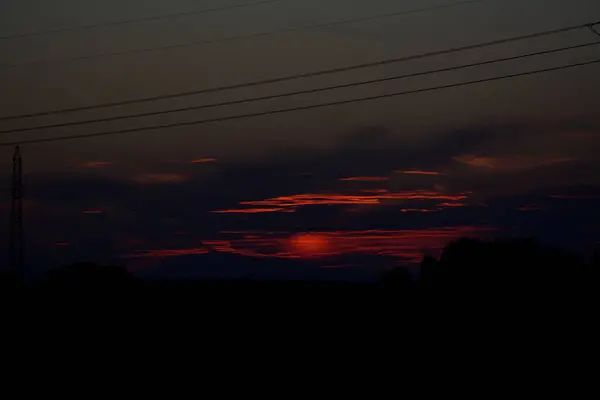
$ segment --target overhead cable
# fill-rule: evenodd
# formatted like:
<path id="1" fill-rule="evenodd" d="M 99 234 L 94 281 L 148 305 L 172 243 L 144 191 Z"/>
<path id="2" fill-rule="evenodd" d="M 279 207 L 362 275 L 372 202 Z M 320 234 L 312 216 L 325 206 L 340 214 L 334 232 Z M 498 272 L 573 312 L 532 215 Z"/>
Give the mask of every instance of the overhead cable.
<path id="1" fill-rule="evenodd" d="M 381 78 L 336 85 L 304 90 L 257 97 L 252 97 L 229 101 L 184 107 L 143 113 L 129 114 L 126 115 L 69 122 L 12 129 L 0 130 L 0 135 L 38 130 L 77 126 L 137 118 L 171 114 L 204 109 L 235 105 L 281 98 L 355 87 L 409 78 L 423 76 L 452 71 L 505 62 L 566 51 L 600 45 L 600 41 L 572 46 L 559 48 L 509 57 L 495 59 L 443 68 Z"/>
<path id="2" fill-rule="evenodd" d="M 469 81 L 465 81 L 453 84 L 444 85 L 400 92 L 396 92 L 374 96 L 366 97 L 362 97 L 339 101 L 315 104 L 311 105 L 252 113 L 184 122 L 126 129 L 106 131 L 102 132 L 78 135 L 69 135 L 26 140 L 0 143 L 0 147 L 11 147 L 17 145 L 54 142 L 81 139 L 87 139 L 97 137 L 121 135 L 138 132 L 149 131 L 197 125 L 218 122 L 243 119 L 287 113 L 297 111 L 309 110 L 327 107 L 358 103 L 413 94 L 428 92 L 471 85 L 520 77 L 590 65 L 600 63 L 600 59 L 585 62 L 569 64 L 556 67 L 535 70 L 519 73 Z"/>
<path id="3" fill-rule="evenodd" d="M 0 117 L 0 121 L 4 121 L 62 114 L 106 108 L 165 100 L 218 92 L 259 86 L 303 79 L 381 66 L 394 64 L 421 59 L 478 49 L 508 43 L 552 35 L 586 28 L 591 24 L 587 23 L 565 27 L 558 29 L 544 31 L 470 45 L 400 57 L 353 65 L 298 74 L 228 85 L 169 94 L 110 102 L 86 106 L 58 109 L 40 112 L 7 116 Z"/>

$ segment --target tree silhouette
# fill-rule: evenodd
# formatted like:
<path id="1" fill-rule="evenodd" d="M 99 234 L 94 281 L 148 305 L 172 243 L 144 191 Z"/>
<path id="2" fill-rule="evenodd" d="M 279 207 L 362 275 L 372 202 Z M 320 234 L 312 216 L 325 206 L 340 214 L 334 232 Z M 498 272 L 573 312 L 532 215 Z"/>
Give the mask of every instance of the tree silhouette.
<path id="1" fill-rule="evenodd" d="M 112 265 L 106 266 L 102 266 L 92 263 L 79 263 L 50 272 L 45 278 L 42 284 L 45 288 L 68 290 L 78 290 L 94 292 L 102 291 L 107 292 L 130 287 L 135 280 L 124 268 Z"/>

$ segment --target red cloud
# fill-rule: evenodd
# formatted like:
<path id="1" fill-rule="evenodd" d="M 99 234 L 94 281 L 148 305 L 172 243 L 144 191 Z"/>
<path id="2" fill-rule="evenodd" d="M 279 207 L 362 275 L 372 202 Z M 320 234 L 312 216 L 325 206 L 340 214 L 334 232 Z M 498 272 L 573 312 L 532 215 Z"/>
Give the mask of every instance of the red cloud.
<path id="1" fill-rule="evenodd" d="M 80 165 L 81 168 L 99 168 L 108 166 L 113 164 L 110 162 L 99 161 L 96 161 L 92 162 L 88 162 L 81 164 Z"/>
<path id="2" fill-rule="evenodd" d="M 175 257 L 207 253 L 211 251 L 234 254 L 252 257 L 294 259 L 326 259 L 330 257 L 352 254 L 372 254 L 399 258 L 403 261 L 417 263 L 421 260 L 423 252 L 438 252 L 450 241 L 466 236 L 483 236 L 497 230 L 493 228 L 469 227 L 455 227 L 449 228 L 413 230 L 334 231 L 290 234 L 278 232 L 221 232 L 235 237 L 225 240 L 204 241 L 201 247 L 173 250 L 154 250 L 142 251 L 126 256 L 132 258 L 144 258 Z"/>
<path id="3" fill-rule="evenodd" d="M 446 203 L 442 203 L 438 204 L 438 207 L 445 208 L 450 208 L 463 207 L 467 205 L 463 203 L 452 203 L 444 202 Z"/>
<path id="4" fill-rule="evenodd" d="M 169 174 L 164 173 L 160 174 L 147 174 L 138 176 L 134 178 L 134 181 L 141 184 L 174 184 L 186 182 L 189 179 L 185 176 L 180 174 Z"/>
<path id="5" fill-rule="evenodd" d="M 274 207 L 278 208 L 307 206 L 312 205 L 377 205 L 385 201 L 418 200 L 431 200 L 460 201 L 468 198 L 466 193 L 458 195 L 444 195 L 438 192 L 421 190 L 420 191 L 387 192 L 358 195 L 330 194 L 303 194 L 288 196 L 284 196 L 258 201 L 250 201 L 240 202 L 241 205 L 260 207 Z"/>
<path id="6" fill-rule="evenodd" d="M 213 158 L 204 158 L 200 159 L 197 159 L 190 162 L 196 164 L 206 163 L 210 163 L 217 162 L 217 159 Z"/>

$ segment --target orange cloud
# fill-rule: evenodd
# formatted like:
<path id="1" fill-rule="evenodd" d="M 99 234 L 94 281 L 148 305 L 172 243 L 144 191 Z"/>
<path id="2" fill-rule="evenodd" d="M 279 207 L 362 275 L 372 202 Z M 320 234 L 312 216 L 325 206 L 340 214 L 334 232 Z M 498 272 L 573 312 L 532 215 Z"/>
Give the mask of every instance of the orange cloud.
<path id="1" fill-rule="evenodd" d="M 465 236 L 478 237 L 488 235 L 496 230 L 495 228 L 467 227 L 411 230 L 331 231 L 293 234 L 280 232 L 221 232 L 235 237 L 225 240 L 202 241 L 202 246 L 188 249 L 168 250 L 152 250 L 137 252 L 128 256 L 132 258 L 175 257 L 207 253 L 213 251 L 251 257 L 293 259 L 327 259 L 331 257 L 354 254 L 371 254 L 399 258 L 401 262 L 419 263 L 424 252 L 438 252 L 449 242 Z"/>
<path id="2" fill-rule="evenodd" d="M 217 159 L 213 158 L 200 158 L 202 159 L 197 159 L 190 162 L 196 164 L 208 163 L 212 163 L 217 162 Z"/>
<path id="3" fill-rule="evenodd" d="M 240 205 L 260 207 L 274 207 L 278 208 L 307 206 L 312 205 L 377 205 L 385 201 L 418 200 L 429 200 L 460 201 L 468 198 L 466 192 L 458 195 L 445 195 L 435 191 L 419 190 L 421 191 L 414 191 L 390 192 L 358 195 L 330 194 L 303 194 L 288 196 L 284 196 L 258 201 L 250 201 L 240 202 Z"/>
<path id="4" fill-rule="evenodd" d="M 147 174 L 138 176 L 134 178 L 134 181 L 141 184 L 176 184 L 185 182 L 189 179 L 185 176 L 180 174 Z"/>
<path id="5" fill-rule="evenodd" d="M 87 162 L 79 165 L 79 167 L 84 168 L 99 168 L 108 166 L 113 164 L 110 162 L 99 161 L 96 161 L 92 162 Z"/>
<path id="6" fill-rule="evenodd" d="M 402 209 L 401 212 L 406 213 L 417 212 L 424 213 L 428 213 L 437 212 L 440 210 L 434 209 Z"/>
<path id="7" fill-rule="evenodd" d="M 462 164 L 468 165 L 474 168 L 493 170 L 504 172 L 510 172 L 535 168 L 545 166 L 568 162 L 572 160 L 571 158 L 551 157 L 519 156 L 485 157 L 470 155 L 461 155 L 463 156 L 454 157 L 453 160 Z"/>
<path id="8" fill-rule="evenodd" d="M 389 177 L 349 177 L 347 178 L 341 178 L 340 181 L 350 181 L 369 182 L 374 182 L 385 181 L 389 180 Z"/>
<path id="9" fill-rule="evenodd" d="M 441 175 L 441 173 L 439 172 L 424 171 L 416 170 L 410 170 L 404 171 L 400 170 L 396 170 L 393 172 L 399 174 L 418 175 Z"/>

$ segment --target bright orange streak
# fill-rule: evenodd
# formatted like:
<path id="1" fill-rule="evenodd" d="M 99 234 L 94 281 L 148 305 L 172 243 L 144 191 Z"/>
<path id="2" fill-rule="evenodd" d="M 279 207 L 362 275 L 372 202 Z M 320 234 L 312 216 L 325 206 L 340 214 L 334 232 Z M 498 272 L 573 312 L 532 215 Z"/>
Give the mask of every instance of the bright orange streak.
<path id="1" fill-rule="evenodd" d="M 200 159 L 197 159 L 190 162 L 196 164 L 207 163 L 212 163 L 217 161 L 217 159 L 213 158 L 204 158 Z"/>
<path id="2" fill-rule="evenodd" d="M 409 170 L 405 171 L 399 170 L 395 170 L 394 173 L 402 174 L 415 175 L 439 175 L 442 173 L 438 172 L 423 171 L 415 170 Z"/>
<path id="3" fill-rule="evenodd" d="M 353 181 L 368 182 L 372 182 L 385 181 L 389 180 L 389 177 L 350 177 L 348 178 L 341 178 L 340 181 Z"/>
<path id="4" fill-rule="evenodd" d="M 87 162 L 80 165 L 81 168 L 96 168 L 105 167 L 112 164 L 111 162 L 97 161 L 95 162 Z"/>
<path id="5" fill-rule="evenodd" d="M 402 192 L 392 192 L 383 194 L 363 195 L 322 194 L 304 194 L 278 197 L 260 201 L 252 201 L 240 202 L 241 205 L 263 207 L 275 207 L 279 208 L 288 207 L 296 207 L 312 205 L 376 205 L 385 200 L 435 200 L 458 201 L 464 200 L 468 198 L 466 194 L 456 195 L 443 195 L 438 192 L 430 191 L 406 191 Z"/>

